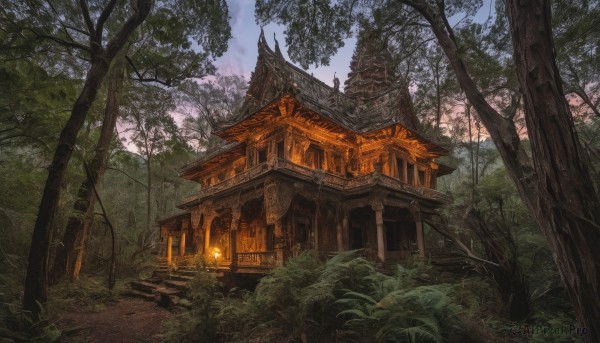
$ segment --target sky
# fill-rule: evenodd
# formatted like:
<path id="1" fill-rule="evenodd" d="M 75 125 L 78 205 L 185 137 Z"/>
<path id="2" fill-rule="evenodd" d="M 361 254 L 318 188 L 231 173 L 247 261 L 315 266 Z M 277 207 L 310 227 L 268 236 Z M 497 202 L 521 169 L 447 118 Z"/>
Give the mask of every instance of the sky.
<path id="1" fill-rule="evenodd" d="M 258 52 L 257 45 L 260 33 L 260 28 L 256 23 L 254 17 L 255 0 L 228 0 L 228 4 L 231 18 L 230 23 L 233 37 L 229 42 L 229 47 L 226 53 L 215 61 L 219 73 L 227 75 L 234 74 L 244 75 L 248 81 L 256 63 Z M 308 69 L 308 73 L 312 73 L 315 77 L 333 87 L 334 72 L 340 80 L 340 86 L 343 91 L 343 86 L 348 74 L 350 62 L 356 43 L 356 38 L 345 39 L 345 45 L 331 58 L 329 66 L 320 66 L 316 69 L 313 65 Z M 289 59 L 285 42 L 284 26 L 270 24 L 263 28 L 268 43 L 271 48 L 275 46 L 274 33 L 279 43 L 283 54 L 287 61 L 300 66 Z M 484 0 L 483 5 L 475 16 L 475 21 L 483 22 L 493 10 L 492 1 Z M 456 18 L 449 18 L 451 24 L 461 20 L 458 15 Z"/>
<path id="2" fill-rule="evenodd" d="M 229 0 L 230 22 L 233 37 L 229 42 L 229 47 L 226 53 L 215 61 L 219 73 L 227 75 L 232 74 L 239 74 L 244 75 L 246 79 L 250 80 L 250 74 L 254 69 L 258 54 L 257 45 L 260 33 L 260 27 L 255 23 L 254 12 L 255 1 L 247 0 Z M 308 69 L 308 73 L 312 73 L 316 77 L 327 84 L 333 86 L 334 72 L 340 80 L 342 89 L 348 73 L 350 62 L 356 42 L 355 37 L 345 40 L 345 46 L 332 58 L 329 66 L 312 67 Z M 289 59 L 285 42 L 284 27 L 273 24 L 264 27 L 265 36 L 270 47 L 274 49 L 274 33 L 279 42 L 282 52 L 286 60 L 298 65 Z"/>

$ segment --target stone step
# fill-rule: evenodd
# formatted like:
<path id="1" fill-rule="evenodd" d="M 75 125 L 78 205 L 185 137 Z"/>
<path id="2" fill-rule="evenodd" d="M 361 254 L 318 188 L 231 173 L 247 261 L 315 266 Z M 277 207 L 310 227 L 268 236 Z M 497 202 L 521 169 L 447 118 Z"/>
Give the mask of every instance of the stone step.
<path id="1" fill-rule="evenodd" d="M 174 274 L 169 277 L 169 280 L 172 280 L 189 282 L 194 279 L 194 276 L 190 276 Z"/>
<path id="2" fill-rule="evenodd" d="M 156 296 L 153 294 L 133 289 L 131 289 L 120 293 L 124 296 L 128 297 L 139 298 L 144 300 L 151 301 L 153 302 L 157 300 Z"/>
<path id="3" fill-rule="evenodd" d="M 169 280 L 165 280 L 164 282 L 167 287 L 175 289 L 180 290 L 184 292 L 189 289 L 189 283 L 186 281 Z"/>
<path id="4" fill-rule="evenodd" d="M 151 294 L 153 294 L 158 287 L 158 285 L 148 282 L 143 281 L 139 280 L 141 281 L 133 281 L 129 284 L 133 289 Z"/>
<path id="5" fill-rule="evenodd" d="M 158 304 L 163 307 L 168 308 L 172 308 L 178 304 L 183 293 L 182 290 L 166 287 L 156 289 L 156 292 L 158 300 Z"/>
<path id="6" fill-rule="evenodd" d="M 164 279 L 163 278 L 155 277 L 151 277 L 143 280 L 143 281 L 154 284 L 158 284 L 162 283 Z"/>
<path id="7" fill-rule="evenodd" d="M 178 269 L 177 274 L 186 276 L 190 276 L 192 277 L 196 275 L 197 273 L 197 271 L 195 269 L 191 270 L 187 270 L 183 269 L 185 270 L 179 270 Z"/>
<path id="8" fill-rule="evenodd" d="M 152 272 L 152 277 L 157 278 L 164 279 L 169 277 L 169 272 L 167 271 L 160 271 L 156 270 Z"/>
<path id="9" fill-rule="evenodd" d="M 160 287 L 156 288 L 154 292 L 159 295 L 164 296 L 169 296 L 174 295 L 178 296 L 182 295 L 182 290 L 165 286 Z"/>

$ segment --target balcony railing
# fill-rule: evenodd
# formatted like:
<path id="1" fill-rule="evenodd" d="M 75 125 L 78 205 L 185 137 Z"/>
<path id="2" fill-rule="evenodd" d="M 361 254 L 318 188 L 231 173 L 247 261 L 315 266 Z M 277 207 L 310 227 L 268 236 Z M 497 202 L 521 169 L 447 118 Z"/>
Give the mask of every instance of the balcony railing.
<path id="1" fill-rule="evenodd" d="M 268 162 L 264 162 L 240 173 L 228 179 L 209 187 L 203 189 L 195 195 L 184 199 L 185 203 L 204 198 L 233 187 L 239 184 L 253 179 L 272 170 L 290 171 L 312 179 L 315 182 L 343 191 L 350 191 L 356 188 L 378 184 L 400 191 L 443 202 L 450 202 L 452 198 L 447 195 L 432 189 L 410 185 L 398 179 L 379 173 L 375 173 L 349 178 L 333 174 L 320 170 L 316 170 L 279 158 L 271 158 Z"/>
<path id="2" fill-rule="evenodd" d="M 270 267 L 274 267 L 276 259 L 274 252 L 242 252 L 237 254 L 237 262 L 238 266 L 249 266 Z"/>

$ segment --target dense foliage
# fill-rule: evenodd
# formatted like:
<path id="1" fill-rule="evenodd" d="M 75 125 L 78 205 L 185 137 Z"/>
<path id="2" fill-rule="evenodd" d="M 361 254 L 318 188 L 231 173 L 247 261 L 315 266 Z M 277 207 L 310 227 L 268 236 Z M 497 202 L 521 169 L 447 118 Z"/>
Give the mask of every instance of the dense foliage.
<path id="1" fill-rule="evenodd" d="M 177 342 L 272 342 L 277 341 L 300 342 L 368 342 L 374 340 L 381 342 L 441 342 L 462 337 L 464 333 L 458 316 L 463 310 L 452 298 L 455 286 L 434 280 L 432 284 L 419 285 L 418 278 L 429 278 L 426 267 L 416 265 L 410 268 L 400 267 L 395 275 L 389 276 L 377 272 L 372 263 L 357 255 L 355 251 L 338 253 L 326 262 L 320 262 L 313 252 L 306 252 L 288 261 L 286 265 L 278 268 L 260 281 L 254 293 L 235 289 L 226 294 L 220 292 L 215 278 L 212 274 L 200 273 L 192 284 L 192 311 L 181 314 L 170 326 L 170 340 Z"/>

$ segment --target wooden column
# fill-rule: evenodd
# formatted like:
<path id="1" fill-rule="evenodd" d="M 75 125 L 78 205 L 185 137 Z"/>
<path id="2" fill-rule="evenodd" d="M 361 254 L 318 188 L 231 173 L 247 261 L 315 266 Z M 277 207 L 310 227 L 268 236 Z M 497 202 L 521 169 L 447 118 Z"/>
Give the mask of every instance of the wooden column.
<path id="1" fill-rule="evenodd" d="M 419 256 L 421 257 L 425 257 L 425 250 L 424 237 L 423 226 L 422 222 L 420 218 L 417 218 L 416 225 L 416 233 L 417 241 L 419 252 Z"/>
<path id="2" fill-rule="evenodd" d="M 349 225 L 348 215 L 348 211 L 344 211 L 343 214 L 342 224 L 343 234 L 343 241 L 342 239 L 343 245 L 343 250 L 347 250 L 350 248 L 349 245 L 349 228 L 348 223 Z"/>
<path id="3" fill-rule="evenodd" d="M 275 253 L 276 261 L 276 265 L 279 266 L 283 265 L 284 257 L 284 250 L 285 244 L 284 239 L 281 219 L 276 219 L 274 226 Z"/>
<path id="4" fill-rule="evenodd" d="M 407 162 L 406 158 L 403 158 L 403 164 L 402 177 L 402 181 L 408 183 L 407 168 Z"/>
<path id="5" fill-rule="evenodd" d="M 415 159 L 415 161 L 413 171 L 413 184 L 414 186 L 418 186 L 419 184 L 418 171 L 418 167 L 416 161 Z"/>
<path id="6" fill-rule="evenodd" d="M 318 224 L 318 214 L 319 210 L 318 207 L 318 203 L 315 208 L 315 212 L 313 220 L 313 226 L 314 246 L 314 250 L 318 252 L 319 248 L 319 243 Z"/>
<path id="7" fill-rule="evenodd" d="M 179 256 L 182 257 L 185 255 L 186 245 L 186 235 L 185 231 L 182 230 L 179 240 Z"/>
<path id="8" fill-rule="evenodd" d="M 239 225 L 239 221 L 241 214 L 240 210 L 238 209 L 232 212 L 232 217 L 230 227 L 230 236 L 231 258 L 231 269 L 235 268 L 237 265 L 237 230 Z"/>
<path id="9" fill-rule="evenodd" d="M 342 251 L 344 250 L 343 241 L 343 224 L 342 222 L 338 220 L 338 222 L 336 226 L 337 244 L 337 251 Z"/>
<path id="10" fill-rule="evenodd" d="M 205 228 L 204 229 L 204 254 L 206 261 L 210 261 L 211 256 L 209 255 L 210 253 L 210 233 L 211 221 L 213 220 L 207 220 L 204 224 Z"/>
<path id="11" fill-rule="evenodd" d="M 167 264 L 170 265 L 172 260 L 172 235 L 168 234 L 167 239 Z"/>
<path id="12" fill-rule="evenodd" d="M 371 206 L 375 212 L 375 216 L 377 229 L 377 253 L 378 257 L 381 262 L 385 262 L 385 244 L 384 235 L 383 208 L 383 204 L 379 203 Z"/>

